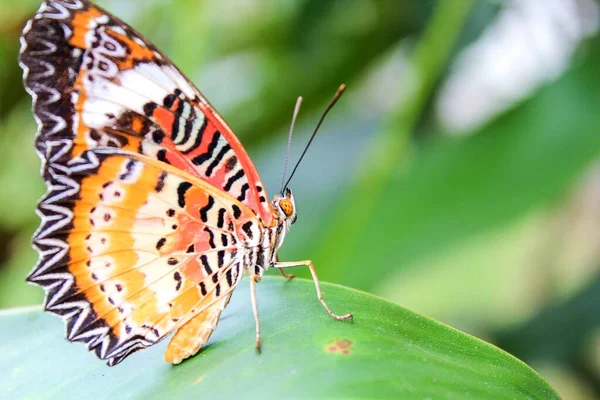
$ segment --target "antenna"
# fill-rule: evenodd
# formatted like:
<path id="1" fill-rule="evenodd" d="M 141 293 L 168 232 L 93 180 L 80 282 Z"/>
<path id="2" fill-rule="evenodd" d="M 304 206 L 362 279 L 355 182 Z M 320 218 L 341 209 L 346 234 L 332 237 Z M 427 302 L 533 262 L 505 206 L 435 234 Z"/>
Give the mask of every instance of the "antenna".
<path id="1" fill-rule="evenodd" d="M 318 123 L 305 148 L 295 166 L 289 178 L 283 187 L 281 192 L 282 194 L 287 187 L 295 173 L 300 163 L 305 155 L 321 125 L 328 113 L 333 107 L 337 102 L 343 93 L 346 87 L 343 83 L 338 89 L 335 94 L 333 98 L 325 110 Z"/>
<path id="2" fill-rule="evenodd" d="M 284 188 L 284 182 L 287 168 L 288 164 L 291 145 L 291 141 L 294 127 L 295 123 L 303 98 L 299 95 L 295 106 L 292 120 L 288 137 L 287 147 L 285 155 L 284 165 L 281 182 L 281 194 L 283 194 Z"/>

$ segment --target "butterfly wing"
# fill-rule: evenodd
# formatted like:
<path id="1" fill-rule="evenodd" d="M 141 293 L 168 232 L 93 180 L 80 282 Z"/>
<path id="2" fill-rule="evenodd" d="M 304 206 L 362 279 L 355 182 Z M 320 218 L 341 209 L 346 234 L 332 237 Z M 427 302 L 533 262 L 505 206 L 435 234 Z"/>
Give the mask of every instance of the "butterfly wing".
<path id="1" fill-rule="evenodd" d="M 45 309 L 63 317 L 67 326 L 67 339 L 84 343 L 101 358 L 113 366 L 134 351 L 152 345 L 197 316 L 215 323 L 243 273 L 245 246 L 258 246 L 258 221 L 252 211 L 234 198 L 186 173 L 147 157 L 128 153 L 118 154 L 96 150 L 89 156 L 97 161 L 94 170 L 71 169 L 69 174 L 49 178 L 50 191 L 40 204 L 42 210 L 54 210 L 55 219 L 44 219 L 34 240 L 41 253 L 40 263 L 27 279 L 46 288 Z"/>
<path id="2" fill-rule="evenodd" d="M 155 47 L 126 24 L 84 0 L 46 0 L 23 31 L 20 59 L 27 91 L 33 96 L 35 118 L 39 126 L 36 142 L 48 191 L 37 207 L 42 222 L 33 240 L 41 256 L 27 280 L 45 287 L 45 309 L 64 317 L 68 340 L 82 342 L 112 366 L 134 351 L 160 341 L 170 332 L 177 331 L 166 355 L 175 361 L 190 355 L 208 338 L 242 273 L 244 258 L 243 249 L 259 238 L 259 224 L 271 224 L 272 214 L 255 167 L 229 127 L 195 87 Z M 199 334 L 200 342 L 189 335 Z"/>
<path id="3" fill-rule="evenodd" d="M 253 164 L 243 147 L 226 123 L 204 97 L 176 67 L 148 41 L 126 24 L 95 5 L 83 0 L 47 0 L 24 29 L 20 59 L 24 72 L 25 86 L 34 99 L 34 112 L 40 128 L 35 144 L 45 165 L 44 174 L 46 178 L 54 171 L 64 171 L 67 164 L 77 163 L 81 170 L 94 169 L 94 163 L 87 158 L 87 150 L 102 147 L 118 148 L 146 155 L 188 172 L 229 193 L 254 211 L 268 226 L 272 221 L 272 214 L 263 185 Z"/>
<path id="4" fill-rule="evenodd" d="M 179 328 L 170 341 L 164 356 L 166 362 L 178 364 L 185 359 L 190 357 L 197 353 L 200 349 L 208 340 L 215 328 L 222 312 L 228 303 L 232 293 L 228 293 L 214 303 L 214 305 L 195 316 Z"/>

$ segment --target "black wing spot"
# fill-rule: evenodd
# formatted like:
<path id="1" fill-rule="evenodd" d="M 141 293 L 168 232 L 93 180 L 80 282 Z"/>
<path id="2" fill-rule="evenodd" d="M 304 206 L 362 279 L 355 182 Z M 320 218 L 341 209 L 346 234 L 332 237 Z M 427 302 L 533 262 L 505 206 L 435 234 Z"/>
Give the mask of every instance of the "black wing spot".
<path id="1" fill-rule="evenodd" d="M 186 252 L 189 253 L 193 253 L 195 251 L 195 247 L 193 243 L 192 245 L 189 246 Z"/>
<path id="2" fill-rule="evenodd" d="M 123 181 L 128 179 L 131 175 L 133 171 L 134 165 L 135 167 L 136 161 L 134 160 L 128 160 L 125 166 L 125 172 L 124 172 L 118 176 L 119 180 Z"/>
<path id="3" fill-rule="evenodd" d="M 213 206 L 215 202 L 213 197 L 209 195 L 208 198 L 208 202 L 205 206 L 200 208 L 200 216 L 202 221 L 206 223 L 208 220 L 208 212 Z"/>
<path id="4" fill-rule="evenodd" d="M 241 210 L 236 204 L 232 205 L 233 214 L 236 220 L 237 219 L 241 216 Z"/>
<path id="5" fill-rule="evenodd" d="M 180 281 L 181 280 L 181 276 L 179 272 L 177 270 L 174 274 L 174 278 L 176 281 Z"/>
<path id="6" fill-rule="evenodd" d="M 253 239 L 253 233 L 251 227 L 252 229 L 252 223 L 250 220 L 242 225 L 242 228 L 243 230 L 250 239 Z"/>
<path id="7" fill-rule="evenodd" d="M 202 295 L 205 296 L 207 295 L 207 292 L 204 282 L 200 282 L 199 284 Z"/>
<path id="8" fill-rule="evenodd" d="M 184 208 L 186 203 L 185 198 L 185 194 L 192 186 L 192 184 L 188 182 L 181 182 L 178 187 L 177 191 L 178 195 L 178 203 L 180 207 Z"/>
<path id="9" fill-rule="evenodd" d="M 175 117 L 172 124 L 171 134 L 171 138 L 174 140 L 179 135 L 180 125 L 180 120 L 184 110 L 187 104 L 183 101 L 179 101 L 177 108 L 174 113 Z M 173 142 L 177 145 L 181 144 L 183 142 L 179 141 L 177 142 Z M 185 130 L 184 132 L 184 137 L 185 135 Z"/>
<path id="10" fill-rule="evenodd" d="M 227 282 L 229 287 L 231 287 L 233 284 L 233 269 L 231 268 L 227 271 L 226 276 Z"/>
<path id="11" fill-rule="evenodd" d="M 226 171 L 228 172 L 232 171 L 237 164 L 238 161 L 236 156 L 233 156 L 227 160 L 226 167 Z"/>
<path id="12" fill-rule="evenodd" d="M 157 144 L 161 144 L 165 136 L 163 132 L 159 130 L 156 130 L 152 132 L 152 137 L 153 141 Z"/>
<path id="13" fill-rule="evenodd" d="M 188 142 L 191 135 L 194 122 L 196 118 L 196 113 L 192 110 L 191 118 L 186 120 L 184 128 L 184 135 L 183 139 L 179 141 L 179 144 L 183 144 Z"/>
<path id="14" fill-rule="evenodd" d="M 171 257 L 171 258 L 168 259 L 168 264 L 172 266 L 175 265 L 177 265 L 178 261 L 176 258 Z"/>
<path id="15" fill-rule="evenodd" d="M 223 267 L 224 263 L 225 251 L 223 250 L 219 250 L 217 254 L 218 258 L 218 266 L 219 268 Z"/>
<path id="16" fill-rule="evenodd" d="M 170 109 L 177 98 L 174 94 L 169 94 L 164 98 L 163 103 L 164 107 L 168 108 Z"/>
<path id="17" fill-rule="evenodd" d="M 143 107 L 143 111 L 146 116 L 152 116 L 156 108 L 158 107 L 156 103 L 150 102 L 151 103 L 146 103 Z"/>
<path id="18" fill-rule="evenodd" d="M 177 291 L 179 291 L 181 287 L 182 283 L 182 278 L 179 272 L 177 271 L 176 271 L 173 276 L 175 281 L 177 282 L 175 289 Z"/>
<path id="19" fill-rule="evenodd" d="M 182 154 L 186 154 L 190 153 L 195 150 L 199 147 L 202 141 L 204 132 L 206 128 L 208 121 L 209 120 L 205 117 L 204 121 L 199 130 L 195 133 L 195 137 L 194 144 L 190 147 L 182 152 Z"/>
<path id="20" fill-rule="evenodd" d="M 218 276 L 218 272 L 215 272 L 212 276 L 212 281 L 215 283 L 217 283 L 219 278 Z"/>
<path id="21" fill-rule="evenodd" d="M 156 184 L 155 188 L 156 192 L 161 192 L 163 189 L 165 184 L 165 180 L 167 176 L 167 173 L 163 171 L 159 177 Z"/>
<path id="22" fill-rule="evenodd" d="M 164 162 L 168 164 L 170 164 L 167 159 L 166 156 L 166 149 L 162 149 L 158 151 L 156 156 L 159 161 Z"/>
<path id="23" fill-rule="evenodd" d="M 246 197 L 246 193 L 249 189 L 249 185 L 247 182 L 243 184 L 240 195 L 237 197 L 238 201 L 244 201 Z"/>
<path id="24" fill-rule="evenodd" d="M 225 156 L 231 149 L 230 145 L 229 144 L 225 144 L 211 163 L 207 168 L 206 171 L 206 176 L 210 177 L 212 174 L 215 168 L 220 164 L 222 160 Z"/>
<path id="25" fill-rule="evenodd" d="M 162 237 L 164 238 L 159 239 L 156 245 L 156 249 L 159 250 L 163 247 L 166 242 L 166 238 Z"/>
<path id="26" fill-rule="evenodd" d="M 200 258 L 200 260 L 208 276 L 212 274 L 212 270 L 208 261 L 208 259 L 206 255 L 202 255 Z"/>
<path id="27" fill-rule="evenodd" d="M 206 227 L 205 226 L 204 231 L 206 231 L 209 235 L 209 244 L 211 248 L 215 248 L 216 246 L 214 240 L 214 234 L 210 228 Z"/>
<path id="28" fill-rule="evenodd" d="M 192 159 L 192 163 L 197 166 L 200 165 L 210 159 L 213 153 L 217 146 L 221 136 L 219 132 L 217 130 L 213 135 L 213 137 L 210 143 L 206 152 Z"/>
<path id="29" fill-rule="evenodd" d="M 243 169 L 240 169 L 233 175 L 228 179 L 224 187 L 224 191 L 229 191 L 232 187 L 235 182 L 245 176 Z"/>
<path id="30" fill-rule="evenodd" d="M 217 224 L 218 228 L 223 228 L 224 226 L 224 218 L 226 210 L 225 208 L 220 208 L 218 214 L 218 219 Z"/>
<path id="31" fill-rule="evenodd" d="M 169 217 L 173 217 L 175 214 L 175 210 L 173 209 L 168 209 L 167 212 L 166 212 Z"/>

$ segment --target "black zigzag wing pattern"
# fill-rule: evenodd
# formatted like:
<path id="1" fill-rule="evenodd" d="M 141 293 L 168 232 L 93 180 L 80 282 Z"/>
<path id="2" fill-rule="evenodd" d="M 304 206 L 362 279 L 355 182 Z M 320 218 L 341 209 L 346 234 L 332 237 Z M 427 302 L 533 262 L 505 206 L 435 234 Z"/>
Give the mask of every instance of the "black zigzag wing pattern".
<path id="1" fill-rule="evenodd" d="M 73 116 L 71 91 L 83 58 L 83 52 L 69 45 L 67 38 L 74 12 L 80 12 L 90 7 L 87 3 L 75 0 L 44 1 L 33 19 L 28 21 L 22 35 L 19 62 L 24 72 L 23 76 L 25 88 L 32 97 L 34 115 L 38 124 L 35 145 L 42 164 L 42 174 L 47 184 L 47 191 L 40 201 L 37 210 L 41 223 L 33 238 L 33 246 L 38 250 L 39 260 L 26 280 L 43 287 L 45 291 L 44 308 L 62 318 L 66 324 L 67 340 L 82 342 L 100 358 L 105 358 L 110 345 L 115 339 L 102 321 L 96 321 L 96 316 L 89 303 L 83 296 L 77 294 L 73 276 L 66 271 L 69 250 L 62 233 L 72 228 L 73 215 L 71 207 L 67 205 L 78 199 L 79 183 L 73 174 L 83 170 L 94 171 L 98 166 L 98 157 L 91 152 L 69 163 L 72 144 Z M 78 334 L 85 325 L 85 332 Z"/>

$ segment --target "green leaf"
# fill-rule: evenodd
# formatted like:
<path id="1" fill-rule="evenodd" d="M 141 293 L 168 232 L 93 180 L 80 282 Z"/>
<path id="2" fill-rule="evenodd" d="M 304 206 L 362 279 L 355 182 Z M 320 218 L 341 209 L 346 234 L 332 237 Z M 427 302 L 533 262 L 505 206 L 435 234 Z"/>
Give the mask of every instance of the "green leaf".
<path id="1" fill-rule="evenodd" d="M 57 318 L 41 312 L 39 308 L 0 312 L 0 368 L 3 378 L 0 382 L 0 397 L 9 398 L 241 398 L 317 398 L 476 399 L 559 399 L 551 387 L 530 368 L 510 355 L 485 342 L 370 295 L 340 286 L 324 284 L 325 297 L 335 312 L 354 312 L 355 323 L 335 321 L 328 316 L 317 301 L 312 283 L 304 280 L 285 281 L 280 278 L 265 277 L 258 287 L 263 345 L 262 354 L 257 354 L 254 345 L 254 327 L 247 279 L 235 294 L 208 346 L 196 356 L 178 366 L 171 366 L 162 360 L 163 343 L 134 355 L 115 367 L 109 368 L 79 345 L 67 343 L 63 338 L 62 324 Z M 341 350 L 344 344 L 347 354 Z"/>

